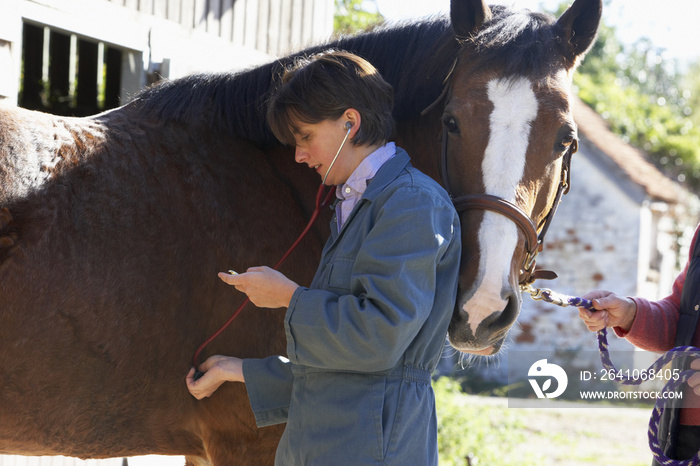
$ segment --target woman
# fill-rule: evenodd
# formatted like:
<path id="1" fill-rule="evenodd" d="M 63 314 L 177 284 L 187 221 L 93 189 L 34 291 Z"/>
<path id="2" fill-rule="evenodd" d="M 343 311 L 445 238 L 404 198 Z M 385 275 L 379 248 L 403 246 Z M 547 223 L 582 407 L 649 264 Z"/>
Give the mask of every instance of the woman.
<path id="1" fill-rule="evenodd" d="M 700 334 L 697 330 L 700 312 L 700 225 L 696 230 L 685 269 L 676 278 L 670 295 L 659 301 L 650 301 L 640 297 L 623 297 L 609 291 L 593 291 L 582 297 L 593 300 L 594 312 L 579 307 L 579 315 L 589 329 L 594 332 L 606 327 L 612 327 L 617 335 L 626 339 L 636 346 L 649 351 L 664 352 L 676 346 L 700 346 Z M 683 392 L 681 409 L 665 409 L 659 425 L 659 442 L 667 457 L 682 460 L 688 459 L 696 455 L 700 449 L 700 374 L 695 374 L 687 381 L 690 387 Z M 700 359 L 692 362 L 680 359 L 674 362 L 674 368 L 700 370 Z M 658 462 L 654 460 L 653 466 L 658 466 Z"/>
<path id="2" fill-rule="evenodd" d="M 266 267 L 255 267 L 242 274 L 218 274 L 222 280 L 248 295 L 254 305 L 265 308 L 286 307 L 287 358 L 279 356 L 256 360 L 213 355 L 199 367 L 206 374 L 195 382 L 193 368 L 187 376 L 187 387 L 197 399 L 209 396 L 224 382 L 244 382 L 258 427 L 288 422 L 276 453 L 276 465 L 339 464 L 437 465 L 437 423 L 430 375 L 439 360 L 455 301 L 460 255 L 460 230 L 458 216 L 446 192 L 435 182 L 411 166 L 406 152 L 387 142 L 393 129 L 392 115 L 393 89 L 367 61 L 346 52 L 330 51 L 302 60 L 285 72 L 268 105 L 267 119 L 278 140 L 296 146 L 295 159 L 318 172 L 325 184 L 336 186 L 339 201 L 318 269 L 309 288 L 300 286 L 280 273 Z"/>

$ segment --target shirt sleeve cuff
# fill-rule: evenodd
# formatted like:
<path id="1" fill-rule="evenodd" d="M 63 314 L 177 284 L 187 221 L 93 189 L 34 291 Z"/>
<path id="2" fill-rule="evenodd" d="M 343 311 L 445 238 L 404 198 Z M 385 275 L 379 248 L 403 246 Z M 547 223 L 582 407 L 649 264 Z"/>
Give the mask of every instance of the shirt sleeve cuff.
<path id="1" fill-rule="evenodd" d="M 631 326 L 629 330 L 625 330 L 620 327 L 612 327 L 616 335 L 621 338 L 626 338 L 629 334 L 635 335 L 635 325 L 639 319 L 637 319 L 640 309 L 641 305 L 639 300 L 633 297 L 628 298 L 634 301 L 636 306 L 637 312 Z"/>

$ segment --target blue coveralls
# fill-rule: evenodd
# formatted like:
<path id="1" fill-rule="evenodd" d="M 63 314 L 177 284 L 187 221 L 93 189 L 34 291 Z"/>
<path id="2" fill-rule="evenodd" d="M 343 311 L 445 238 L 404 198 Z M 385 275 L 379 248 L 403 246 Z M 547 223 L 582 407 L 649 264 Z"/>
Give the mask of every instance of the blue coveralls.
<path id="1" fill-rule="evenodd" d="M 406 152 L 398 148 L 396 155 L 381 167 L 339 232 L 335 218 L 331 223 L 331 235 L 323 251 L 320 265 L 310 287 L 296 289 L 285 317 L 288 358 L 245 359 L 243 368 L 249 398 L 258 426 L 288 422 L 276 454 L 276 465 L 437 465 L 437 426 L 434 395 L 429 376 L 439 362 L 455 301 L 461 248 L 459 219 L 448 195 L 437 183 L 411 166 Z"/>

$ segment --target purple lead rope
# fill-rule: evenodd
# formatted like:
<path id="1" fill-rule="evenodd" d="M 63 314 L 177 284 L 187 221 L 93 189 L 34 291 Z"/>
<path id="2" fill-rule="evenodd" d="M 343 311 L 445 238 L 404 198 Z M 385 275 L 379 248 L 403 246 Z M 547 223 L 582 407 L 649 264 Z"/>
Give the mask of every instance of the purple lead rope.
<path id="1" fill-rule="evenodd" d="M 692 458 L 685 460 L 676 460 L 666 457 L 659 443 L 658 432 L 661 415 L 667 400 L 663 398 L 658 398 L 654 406 L 649 423 L 648 434 L 650 450 L 658 463 L 667 466 L 700 466 L 700 451 Z M 592 301 L 583 298 L 564 295 L 548 289 L 538 289 L 530 285 L 523 287 L 523 291 L 529 293 L 533 299 L 542 301 L 564 307 L 570 306 L 586 308 L 594 311 Z M 625 385 L 639 385 L 645 381 L 639 378 L 624 377 L 615 367 L 610 357 L 607 336 L 607 328 L 597 331 L 598 346 L 602 364 L 606 370 L 616 374 L 616 380 Z M 700 348 L 689 346 L 680 346 L 672 349 L 666 353 L 647 369 L 647 372 L 657 372 L 668 363 L 679 357 L 700 357 Z M 677 379 L 670 379 L 663 388 L 664 392 L 675 391 L 696 372 L 692 370 L 685 370 L 680 373 Z"/>

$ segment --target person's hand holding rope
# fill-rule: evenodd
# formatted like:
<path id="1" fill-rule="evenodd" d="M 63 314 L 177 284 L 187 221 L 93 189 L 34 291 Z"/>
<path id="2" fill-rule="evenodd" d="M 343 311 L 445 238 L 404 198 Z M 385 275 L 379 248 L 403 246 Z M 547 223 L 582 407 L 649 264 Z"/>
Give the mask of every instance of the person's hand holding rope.
<path id="1" fill-rule="evenodd" d="M 579 306 L 579 315 L 589 330 L 595 332 L 607 327 L 619 327 L 626 331 L 629 331 L 635 318 L 637 309 L 636 304 L 632 299 L 619 296 L 612 292 L 603 290 L 595 290 L 584 295 L 581 297 L 592 301 L 594 310 L 592 311 Z"/>
<path id="2" fill-rule="evenodd" d="M 699 372 L 697 372 L 689 378 L 687 382 L 689 386 L 691 386 L 696 395 L 700 395 L 700 363 L 700 359 L 696 359 L 691 362 L 690 368 Z"/>

